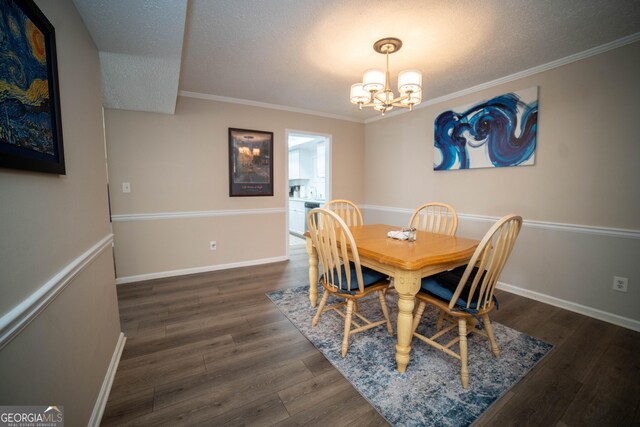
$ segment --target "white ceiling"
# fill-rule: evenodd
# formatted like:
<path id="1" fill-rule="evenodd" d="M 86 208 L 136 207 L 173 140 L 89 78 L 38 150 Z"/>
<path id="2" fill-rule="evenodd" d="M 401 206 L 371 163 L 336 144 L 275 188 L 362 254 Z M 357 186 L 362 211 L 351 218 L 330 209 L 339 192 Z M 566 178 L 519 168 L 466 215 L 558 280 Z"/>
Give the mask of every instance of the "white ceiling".
<path id="1" fill-rule="evenodd" d="M 187 6 L 187 0 L 73 0 L 99 51 L 102 76 L 103 105 L 108 108 L 170 113 L 174 113 L 178 89 Z"/>
<path id="2" fill-rule="evenodd" d="M 178 89 L 214 99 L 241 100 L 312 111 L 360 121 L 380 114 L 370 110 L 360 111 L 348 100 L 350 84 L 360 81 L 365 68 L 384 68 L 384 56 L 373 51 L 372 44 L 382 37 L 397 37 L 403 40 L 403 49 L 389 57 L 393 83 L 399 70 L 411 68 L 423 71 L 423 100 L 437 98 L 585 51 L 640 32 L 640 8 L 638 0 L 458 0 L 189 0 L 125 0 L 74 0 L 99 50 L 103 75 L 104 102 L 106 107 L 173 113 Z"/>

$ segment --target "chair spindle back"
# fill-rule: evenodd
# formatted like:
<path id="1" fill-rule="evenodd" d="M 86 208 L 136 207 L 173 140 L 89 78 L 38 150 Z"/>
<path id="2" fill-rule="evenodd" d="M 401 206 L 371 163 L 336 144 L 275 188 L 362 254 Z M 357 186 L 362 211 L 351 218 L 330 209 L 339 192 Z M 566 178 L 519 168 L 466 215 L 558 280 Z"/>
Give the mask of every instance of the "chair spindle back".
<path id="1" fill-rule="evenodd" d="M 364 225 L 362 214 L 358 207 L 352 202 L 348 200 L 335 199 L 328 202 L 322 207 L 336 213 L 349 227 L 354 226 L 359 226 Z"/>
<path id="2" fill-rule="evenodd" d="M 419 230 L 454 236 L 457 229 L 458 220 L 456 211 L 453 207 L 445 203 L 429 202 L 417 208 L 414 212 L 409 222 L 409 227 L 414 227 Z"/>
<path id="3" fill-rule="evenodd" d="M 461 296 L 467 303 L 468 309 L 473 302 L 472 297 L 479 285 L 480 290 L 475 300 L 477 309 L 486 309 L 493 303 L 493 297 L 495 286 L 514 245 L 522 225 L 522 217 L 515 215 L 507 215 L 495 223 L 484 236 L 473 255 L 448 306 L 453 308 L 472 272 L 474 267 L 478 267 L 478 272 L 474 278 L 468 293 Z"/>
<path id="4" fill-rule="evenodd" d="M 355 269 L 359 292 L 364 292 L 364 288 L 361 265 L 357 249 L 352 235 L 347 225 L 338 214 L 327 209 L 321 208 L 315 208 L 308 213 L 308 228 L 322 268 L 322 280 L 336 289 L 349 292 L 351 285 L 352 268 Z M 343 282 L 343 268 L 345 272 L 346 283 Z M 349 254 L 351 255 L 353 265 L 349 261 Z"/>

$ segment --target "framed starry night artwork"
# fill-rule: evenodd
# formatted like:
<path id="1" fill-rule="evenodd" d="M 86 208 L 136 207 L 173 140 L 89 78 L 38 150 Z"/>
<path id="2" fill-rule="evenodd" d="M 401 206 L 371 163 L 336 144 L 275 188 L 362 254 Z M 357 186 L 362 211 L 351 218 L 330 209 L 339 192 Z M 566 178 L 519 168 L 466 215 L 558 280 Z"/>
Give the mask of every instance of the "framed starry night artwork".
<path id="1" fill-rule="evenodd" d="M 66 174 L 63 148 L 55 36 L 54 27 L 32 0 L 2 0 L 0 9 L 0 167 L 35 171 L 62 175 Z"/>

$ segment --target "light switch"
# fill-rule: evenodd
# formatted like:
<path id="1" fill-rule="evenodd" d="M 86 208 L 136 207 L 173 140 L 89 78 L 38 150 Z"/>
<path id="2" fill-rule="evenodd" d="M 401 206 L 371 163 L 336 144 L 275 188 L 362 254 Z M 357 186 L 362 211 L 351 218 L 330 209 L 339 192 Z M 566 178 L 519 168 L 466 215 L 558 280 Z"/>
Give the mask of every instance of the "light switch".
<path id="1" fill-rule="evenodd" d="M 129 182 L 123 182 L 122 185 L 122 192 L 125 193 L 130 193 L 131 191 L 131 186 Z"/>

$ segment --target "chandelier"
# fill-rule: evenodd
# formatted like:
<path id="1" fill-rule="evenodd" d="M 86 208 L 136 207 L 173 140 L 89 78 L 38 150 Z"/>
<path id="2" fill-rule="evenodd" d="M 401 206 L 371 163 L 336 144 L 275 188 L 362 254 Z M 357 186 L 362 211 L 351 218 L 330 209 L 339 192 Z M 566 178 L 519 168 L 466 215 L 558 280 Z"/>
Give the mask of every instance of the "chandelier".
<path id="1" fill-rule="evenodd" d="M 351 103 L 359 105 L 360 110 L 364 107 L 372 107 L 383 114 L 395 107 L 408 108 L 411 112 L 414 105 L 420 104 L 422 100 L 422 73 L 418 70 L 405 70 L 400 72 L 398 76 L 398 87 L 399 95 L 397 99 L 390 87 L 389 55 L 399 50 L 402 46 L 402 41 L 396 38 L 384 38 L 374 43 L 373 47 L 375 51 L 386 55 L 386 73 L 378 69 L 369 69 L 364 72 L 362 83 L 356 83 L 351 86 L 350 97 Z"/>

